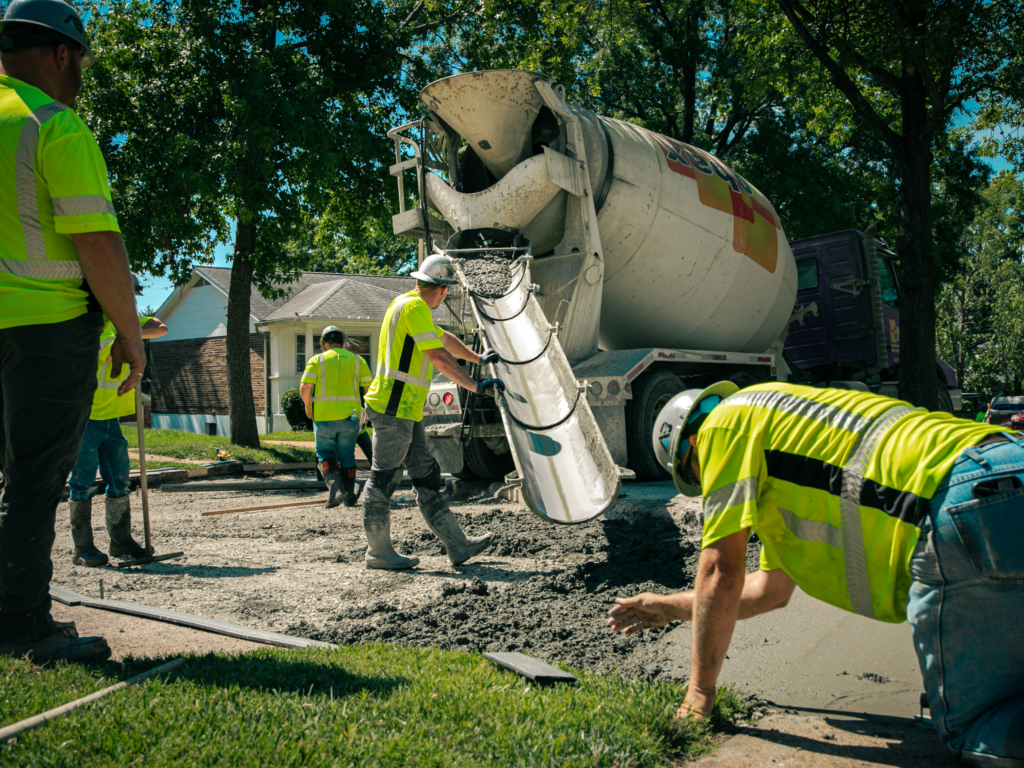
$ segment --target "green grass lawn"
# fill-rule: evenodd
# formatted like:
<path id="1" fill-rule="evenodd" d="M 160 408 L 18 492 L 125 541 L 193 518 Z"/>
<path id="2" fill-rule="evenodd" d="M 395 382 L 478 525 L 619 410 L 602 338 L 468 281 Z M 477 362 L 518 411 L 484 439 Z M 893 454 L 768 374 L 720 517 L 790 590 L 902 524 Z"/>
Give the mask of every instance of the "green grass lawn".
<path id="1" fill-rule="evenodd" d="M 147 461 L 147 471 L 159 469 L 170 468 L 193 470 L 203 469 L 201 465 L 193 464 L 182 462 L 155 460 L 151 459 Z M 134 459 L 130 459 L 130 468 L 133 470 L 139 470 L 139 462 Z"/>
<path id="2" fill-rule="evenodd" d="M 315 439 L 313 431 L 280 431 L 271 433 L 261 436 L 261 440 L 271 440 L 300 441 L 313 442 Z"/>
<path id="3" fill-rule="evenodd" d="M 145 429 L 146 453 L 176 458 L 185 458 L 211 461 L 218 461 L 217 454 L 218 449 L 226 450 L 231 454 L 231 458 L 250 463 L 268 462 L 273 463 L 315 462 L 315 451 L 311 448 L 282 445 L 269 445 L 260 449 L 250 449 L 230 444 L 227 437 L 202 435 L 178 430 L 160 429 Z M 131 449 L 137 449 L 138 439 L 136 427 L 123 427 L 121 427 Z"/>
<path id="4" fill-rule="evenodd" d="M 578 686 L 537 687 L 474 654 L 367 644 L 334 650 L 261 650 L 235 657 L 219 655 L 197 656 L 166 678 L 114 693 L 95 704 L 71 713 L 0 748 L 0 763 L 7 765 L 182 765 L 495 766 L 664 766 L 708 752 L 721 735 L 715 728 L 749 716 L 753 705 L 730 691 L 722 692 L 713 725 L 673 722 L 672 715 L 685 694 L 681 682 L 625 682 L 616 675 L 581 674 Z M 40 669 L 20 660 L 0 659 L 0 725 L 6 725 L 69 701 L 158 665 L 162 660 L 129 661 L 92 666 L 60 665 Z"/>

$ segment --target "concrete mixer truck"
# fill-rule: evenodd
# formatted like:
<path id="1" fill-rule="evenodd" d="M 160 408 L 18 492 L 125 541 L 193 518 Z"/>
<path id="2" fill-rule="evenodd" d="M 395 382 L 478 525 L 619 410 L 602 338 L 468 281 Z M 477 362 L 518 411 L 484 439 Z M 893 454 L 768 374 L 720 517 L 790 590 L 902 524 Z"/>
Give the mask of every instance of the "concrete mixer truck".
<path id="1" fill-rule="evenodd" d="M 400 209 L 393 218 L 394 234 L 424 240 L 427 248 L 468 260 L 479 254 L 502 254 L 525 266 L 513 272 L 540 311 L 514 310 L 534 318 L 513 333 L 558 340 L 575 381 L 533 386 L 577 388 L 615 464 L 646 480 L 664 477 L 651 448 L 655 415 L 672 396 L 684 389 L 727 378 L 742 386 L 765 380 L 798 378 L 815 383 L 878 389 L 890 366 L 883 341 L 873 346 L 857 368 L 858 344 L 872 342 L 891 319 L 875 298 L 882 299 L 874 253 L 859 259 L 861 266 L 830 285 L 856 293 L 845 306 L 817 294 L 829 289 L 829 259 L 854 242 L 801 244 L 811 268 L 798 264 L 772 204 L 747 180 L 709 153 L 623 121 L 601 117 L 564 100 L 564 90 L 537 73 L 505 70 L 467 73 L 436 81 L 422 90 L 427 116 L 388 132 L 394 142 Z M 510 435 L 510 420 L 484 398 L 468 404 L 459 389 L 438 374 L 427 397 L 426 414 L 431 447 L 444 470 L 463 477 L 501 479 L 523 462 Z M 450 305 L 450 324 L 472 339 L 490 310 L 465 293 Z M 808 363 L 802 373 L 785 360 L 784 340 L 791 326 L 797 362 Z M 407 207 L 405 183 L 415 174 L 417 207 Z M 507 330 L 490 330 L 477 342 L 493 348 Z M 819 336 L 850 334 L 845 348 Z M 835 331 L 835 314 L 843 315 L 848 327 Z M 539 401 L 541 392 L 524 393 L 517 399 Z M 831 364 L 840 350 L 848 366 Z"/>

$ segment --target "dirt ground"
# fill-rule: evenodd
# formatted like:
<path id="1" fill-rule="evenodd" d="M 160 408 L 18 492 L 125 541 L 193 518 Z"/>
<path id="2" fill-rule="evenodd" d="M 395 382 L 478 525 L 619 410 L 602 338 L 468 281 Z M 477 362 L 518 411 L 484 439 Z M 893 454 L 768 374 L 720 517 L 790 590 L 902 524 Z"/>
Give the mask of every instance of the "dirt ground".
<path id="1" fill-rule="evenodd" d="M 610 634 L 605 617 L 616 596 L 627 596 L 643 590 L 677 590 L 692 585 L 699 548 L 699 502 L 673 496 L 670 484 L 633 484 L 607 518 L 579 526 L 559 526 L 537 519 L 526 507 L 482 495 L 450 501 L 468 534 L 495 531 L 497 541 L 484 555 L 457 569 L 449 565 L 441 544 L 427 529 L 409 488 L 399 488 L 393 500 L 392 534 L 399 551 L 420 557 L 420 567 L 408 572 L 367 571 L 363 566 L 364 543 L 360 508 L 326 510 L 316 505 L 202 518 L 204 511 L 321 496 L 320 492 L 256 492 L 150 493 L 150 503 L 156 552 L 185 551 L 186 558 L 129 569 L 74 567 L 66 504 L 59 507 L 53 583 L 83 595 L 99 598 L 99 580 L 103 578 L 105 597 L 179 610 L 254 627 L 343 644 L 372 640 L 448 648 L 522 652 L 600 672 L 615 669 L 630 677 L 656 675 L 660 668 L 656 662 L 635 662 L 632 651 L 641 644 L 658 642 L 664 629 L 629 637 Z M 94 506 L 95 541 L 102 550 L 107 544 L 101 502 Z M 136 535 L 141 540 L 141 502 L 137 491 L 132 497 Z"/>

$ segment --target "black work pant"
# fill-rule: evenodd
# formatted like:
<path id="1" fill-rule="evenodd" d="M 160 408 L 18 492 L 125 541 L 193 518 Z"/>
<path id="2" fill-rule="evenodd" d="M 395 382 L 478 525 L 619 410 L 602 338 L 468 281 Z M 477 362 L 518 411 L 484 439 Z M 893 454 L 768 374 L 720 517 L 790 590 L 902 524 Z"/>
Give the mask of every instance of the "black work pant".
<path id="1" fill-rule="evenodd" d="M 3 467 L 4 485 L 0 503 L 0 643 L 46 637 L 51 631 L 49 584 L 52 574 L 51 550 L 55 536 L 55 514 L 67 479 L 76 461 L 83 433 L 89 419 L 97 378 L 99 337 L 104 324 L 101 313 L 88 313 L 61 323 L 0 329 L 0 410 L 5 451 Z"/>
<path id="2" fill-rule="evenodd" d="M 366 432 L 361 432 L 357 435 L 356 442 L 357 446 L 362 450 L 367 460 L 371 462 L 372 466 L 372 440 Z"/>

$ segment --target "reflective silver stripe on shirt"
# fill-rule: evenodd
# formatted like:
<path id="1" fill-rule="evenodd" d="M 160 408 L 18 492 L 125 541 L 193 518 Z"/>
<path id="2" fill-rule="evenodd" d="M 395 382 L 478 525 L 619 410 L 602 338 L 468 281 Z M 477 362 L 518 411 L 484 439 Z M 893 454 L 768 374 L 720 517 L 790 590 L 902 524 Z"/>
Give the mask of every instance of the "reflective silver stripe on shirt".
<path id="1" fill-rule="evenodd" d="M 384 374 L 390 376 L 390 373 L 384 373 L 391 360 L 391 355 L 397 329 L 397 324 L 402 310 L 406 303 L 419 297 L 408 296 L 397 299 L 394 305 L 390 324 L 388 330 L 387 339 L 386 354 L 383 360 L 378 360 L 378 375 Z"/>
<path id="2" fill-rule="evenodd" d="M 412 336 L 415 342 L 419 343 L 423 342 L 432 341 L 437 341 L 438 339 L 436 333 L 430 332 L 425 332 L 418 334 L 413 334 Z"/>
<path id="3" fill-rule="evenodd" d="M 113 203 L 102 195 L 80 195 L 78 196 L 71 196 L 52 198 L 53 212 L 55 216 L 69 216 L 99 214 L 105 214 L 116 215 Z"/>
<path id="4" fill-rule="evenodd" d="M 717 489 L 712 493 L 704 497 L 703 502 L 704 517 L 706 521 L 710 518 L 723 512 L 730 508 L 739 504 L 757 500 L 757 477 L 748 477 Z"/>
<path id="5" fill-rule="evenodd" d="M 862 433 L 871 422 L 871 418 L 867 416 L 785 392 L 770 391 L 746 392 L 742 391 L 727 398 L 723 404 L 762 407 L 798 416 L 822 423 L 828 426 L 856 433 Z"/>
<path id="6" fill-rule="evenodd" d="M 4 272 L 28 279 L 84 279 L 84 274 L 79 261 L 62 260 L 44 260 L 0 259 L 0 272 Z"/>
<path id="7" fill-rule="evenodd" d="M 105 361 L 98 375 L 98 387 L 104 389 L 111 390 L 117 390 L 123 382 L 121 381 L 108 381 L 111 362 L 109 361 Z"/>
<path id="8" fill-rule="evenodd" d="M 863 434 L 854 452 L 844 466 L 840 499 L 840 505 L 848 595 L 853 610 L 859 614 L 873 618 L 874 614 L 871 595 L 860 505 L 860 498 L 865 474 L 884 435 L 900 419 L 915 410 L 911 407 L 898 405 L 890 408 L 881 414 Z"/>
<path id="9" fill-rule="evenodd" d="M 843 550 L 843 530 L 825 521 L 813 521 L 800 518 L 793 512 L 784 508 L 776 507 L 785 522 L 787 530 L 802 541 L 812 543 L 825 543 L 839 550 Z"/>
<path id="10" fill-rule="evenodd" d="M 358 402 L 358 396 L 331 396 L 321 395 L 311 397 L 312 402 Z M 327 392 L 326 381 L 327 361 L 325 355 L 317 355 L 320 371 L 319 392 Z M 358 364 L 356 370 L 356 376 L 358 380 Z"/>
<path id="11" fill-rule="evenodd" d="M 386 369 L 385 375 L 392 379 L 425 388 L 429 388 L 431 383 L 429 379 L 412 375 L 407 373 L 391 369 Z"/>
<path id="12" fill-rule="evenodd" d="M 35 164 L 40 128 L 52 117 L 68 108 L 59 102 L 52 102 L 35 110 L 23 124 L 15 154 L 15 180 L 19 220 L 22 226 L 27 258 L 31 260 L 46 260 L 45 236 L 40 219 L 38 201 L 38 191 Z M 21 274 L 13 269 L 7 269 L 12 273 L 26 278 L 31 275 Z"/>

